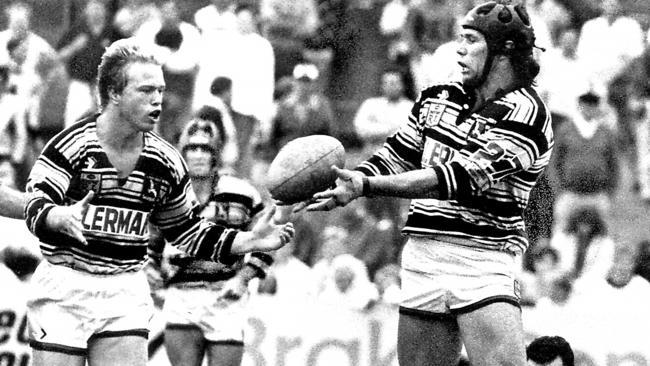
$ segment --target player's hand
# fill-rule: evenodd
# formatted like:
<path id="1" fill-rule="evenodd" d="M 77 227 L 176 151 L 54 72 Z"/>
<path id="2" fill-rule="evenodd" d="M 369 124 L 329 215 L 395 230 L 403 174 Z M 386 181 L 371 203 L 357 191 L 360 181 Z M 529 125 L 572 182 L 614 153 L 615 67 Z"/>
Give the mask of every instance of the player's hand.
<path id="1" fill-rule="evenodd" d="M 57 206 L 51 209 L 47 215 L 46 220 L 47 226 L 52 230 L 61 232 L 74 238 L 84 244 L 88 244 L 83 234 L 83 227 L 82 220 L 94 195 L 94 191 L 89 191 L 83 199 L 70 206 Z"/>
<path id="2" fill-rule="evenodd" d="M 307 211 L 328 211 L 340 206 L 344 206 L 362 195 L 363 191 L 363 173 L 351 170 L 343 169 L 333 166 L 332 169 L 337 173 L 336 187 L 317 193 L 313 196 L 314 202 L 307 205 Z"/>
<path id="3" fill-rule="evenodd" d="M 217 301 L 234 301 L 238 300 L 243 297 L 246 293 L 248 289 L 248 282 L 241 276 L 238 275 L 225 282 L 224 286 L 219 292 L 217 296 Z"/>
<path id="4" fill-rule="evenodd" d="M 287 244 L 294 237 L 294 228 L 292 223 L 277 224 L 274 219 L 274 215 L 276 211 L 276 206 L 272 206 L 268 211 L 263 214 L 253 227 L 251 231 L 243 231 L 238 233 L 233 242 L 231 252 L 237 254 L 241 254 L 254 251 L 262 251 L 262 252 L 275 250 Z"/>
<path id="5" fill-rule="evenodd" d="M 295 214 L 299 212 L 304 206 L 304 202 L 302 202 L 291 204 L 279 201 L 276 200 L 274 203 L 276 207 L 276 210 L 273 218 L 276 224 L 284 224 L 293 221 Z"/>

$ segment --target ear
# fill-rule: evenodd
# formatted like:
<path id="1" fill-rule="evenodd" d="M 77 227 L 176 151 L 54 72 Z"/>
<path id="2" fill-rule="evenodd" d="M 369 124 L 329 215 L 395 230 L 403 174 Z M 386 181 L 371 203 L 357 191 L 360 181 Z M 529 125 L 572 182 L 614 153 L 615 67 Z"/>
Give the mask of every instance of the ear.
<path id="1" fill-rule="evenodd" d="M 110 103 L 117 104 L 119 104 L 119 102 L 121 98 L 121 94 L 117 93 L 114 89 L 109 89 L 108 94 Z"/>
<path id="2" fill-rule="evenodd" d="M 511 40 L 507 40 L 506 42 L 505 40 L 504 49 L 507 54 L 508 53 L 514 50 L 514 42 Z"/>

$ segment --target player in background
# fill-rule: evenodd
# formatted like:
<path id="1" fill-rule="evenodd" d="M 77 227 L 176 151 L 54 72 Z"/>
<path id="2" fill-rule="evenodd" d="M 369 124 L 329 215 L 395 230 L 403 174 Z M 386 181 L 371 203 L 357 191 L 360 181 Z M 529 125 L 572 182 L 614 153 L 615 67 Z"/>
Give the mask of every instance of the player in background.
<path id="1" fill-rule="evenodd" d="M 247 318 L 245 308 L 248 297 L 248 282 L 254 278 L 264 278 L 273 259 L 268 253 L 254 252 L 228 266 L 210 261 L 193 258 L 181 252 L 168 249 L 165 254 L 163 267 L 168 272 L 163 275 L 167 285 L 163 313 L 166 323 L 164 337 L 166 351 L 172 365 L 200 365 L 207 355 L 208 366 L 235 366 L 241 364 L 244 351 L 244 329 Z M 262 197 L 258 190 L 246 180 L 227 175 L 218 175 L 221 148 L 224 144 L 224 130 L 210 121 L 195 119 L 187 124 L 180 137 L 179 148 L 188 165 L 188 171 L 199 202 L 200 216 L 225 227 L 241 230 L 250 230 L 253 221 L 263 209 Z"/>
<path id="2" fill-rule="evenodd" d="M 524 7 L 500 1 L 483 3 L 470 10 L 462 21 L 457 52 L 463 82 L 441 83 L 424 89 L 415 103 L 407 120 L 379 151 L 352 171 L 336 169 L 339 178 L 334 188 L 316 194 L 308 210 L 327 210 L 344 205 L 361 196 L 387 196 L 413 199 L 403 232 L 409 236 L 402 253 L 402 300 L 399 311 L 398 356 L 401 365 L 456 365 L 464 344 L 472 366 L 525 365 L 526 361 L 518 287 L 515 275 L 520 266 L 520 258 L 528 245 L 522 216 L 532 187 L 549 162 L 553 143 L 550 114 L 532 86 L 540 68 L 533 56 L 535 35 Z"/>
<path id="3" fill-rule="evenodd" d="M 263 215 L 250 232 L 245 232 L 221 226 L 200 218 L 195 211 L 195 199 L 184 162 L 179 152 L 152 131 L 159 119 L 165 84 L 159 59 L 147 47 L 132 39 L 122 39 L 109 46 L 103 55 L 98 74 L 98 89 L 101 112 L 72 125 L 50 140 L 31 171 L 27 185 L 28 199 L 25 212 L 28 227 L 39 239 L 44 259 L 33 276 L 33 295 L 29 302 L 30 344 L 33 350 L 33 364 L 53 366 L 114 365 L 146 365 L 148 327 L 153 309 L 146 277 L 141 269 L 146 260 L 149 235 L 147 221 L 160 228 L 165 240 L 191 256 L 228 265 L 240 260 L 245 252 L 277 249 L 290 240 L 293 234 L 292 224 L 278 225 L 272 220 L 273 208 Z"/>

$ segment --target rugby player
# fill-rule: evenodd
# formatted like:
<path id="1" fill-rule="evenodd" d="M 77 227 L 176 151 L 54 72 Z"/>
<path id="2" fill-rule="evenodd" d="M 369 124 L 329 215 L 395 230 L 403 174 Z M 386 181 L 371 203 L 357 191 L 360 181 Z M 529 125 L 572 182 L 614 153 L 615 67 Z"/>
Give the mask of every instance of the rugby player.
<path id="1" fill-rule="evenodd" d="M 228 265 L 240 260 L 245 252 L 274 250 L 286 244 L 294 234 L 292 224 L 277 225 L 273 220 L 273 207 L 261 216 L 251 230 L 245 232 L 221 226 L 203 219 L 194 211 L 195 201 L 185 163 L 177 150 L 152 131 L 159 120 L 165 84 L 161 64 L 155 53 L 133 39 L 121 39 L 109 46 L 103 54 L 98 74 L 98 90 L 101 112 L 71 125 L 49 141 L 31 171 L 27 185 L 26 221 L 31 232 L 39 238 L 44 259 L 33 276 L 33 295 L 27 306 L 34 365 L 40 366 L 127 365 L 146 365 L 148 322 L 154 311 L 145 274 L 141 270 L 147 255 L 149 221 L 161 230 L 165 240 L 191 256 Z"/>
<path id="2" fill-rule="evenodd" d="M 205 357 L 209 366 L 237 366 L 241 364 L 244 351 L 244 329 L 247 323 L 246 305 L 248 297 L 248 283 L 255 278 L 264 278 L 273 259 L 268 253 L 254 252 L 229 266 L 191 257 L 184 253 L 176 251 L 171 253 L 165 253 L 162 269 L 172 269 L 163 276 L 167 283 L 163 313 L 166 323 L 164 335 L 165 348 L 172 366 L 191 365 L 200 365 Z M 186 125 L 180 137 L 179 148 L 187 164 L 193 187 L 199 202 L 200 215 L 206 219 L 229 228 L 248 230 L 264 208 L 261 193 L 248 181 L 229 175 L 221 175 L 218 171 L 222 161 L 220 154 L 225 143 L 224 128 L 210 121 L 195 118 Z"/>
<path id="3" fill-rule="evenodd" d="M 527 365 L 519 299 L 519 286 L 515 278 L 520 257 L 528 245 L 522 216 L 532 187 L 549 162 L 553 143 L 550 114 L 533 86 L 540 67 L 533 57 L 535 35 L 524 7 L 503 1 L 492 1 L 475 6 L 462 21 L 457 52 L 463 80 L 433 85 L 422 91 L 406 121 L 396 133 L 389 137 L 382 148 L 354 170 L 335 169 L 339 178 L 335 187 L 316 194 L 308 210 L 328 210 L 344 205 L 361 196 L 386 196 L 412 199 L 407 221 L 403 230 L 409 238 L 403 249 L 401 262 L 402 300 L 399 312 L 398 341 L 398 358 L 401 365 L 457 365 L 463 344 L 473 366 Z"/>

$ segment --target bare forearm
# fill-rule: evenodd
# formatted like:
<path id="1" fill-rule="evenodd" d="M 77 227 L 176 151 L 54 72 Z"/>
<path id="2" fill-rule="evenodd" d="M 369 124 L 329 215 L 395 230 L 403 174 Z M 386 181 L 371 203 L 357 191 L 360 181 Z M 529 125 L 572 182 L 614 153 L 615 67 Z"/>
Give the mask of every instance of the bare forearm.
<path id="1" fill-rule="evenodd" d="M 25 194 L 21 192 L 11 188 L 4 186 L 0 186 L 0 216 L 3 216 L 18 219 L 24 219 Z"/>
<path id="2" fill-rule="evenodd" d="M 371 196 L 386 196 L 415 199 L 416 198 L 435 198 L 439 197 L 438 186 L 438 179 L 436 173 L 431 169 L 420 169 L 394 175 L 373 176 L 368 178 L 368 190 L 367 194 Z"/>

